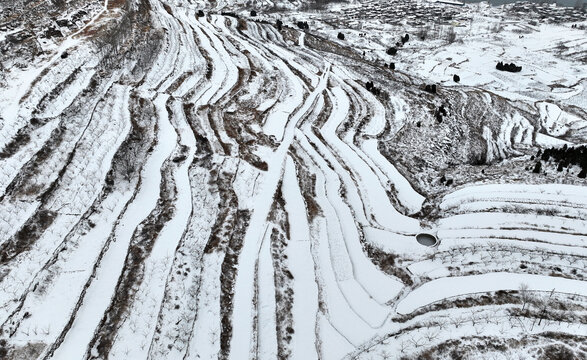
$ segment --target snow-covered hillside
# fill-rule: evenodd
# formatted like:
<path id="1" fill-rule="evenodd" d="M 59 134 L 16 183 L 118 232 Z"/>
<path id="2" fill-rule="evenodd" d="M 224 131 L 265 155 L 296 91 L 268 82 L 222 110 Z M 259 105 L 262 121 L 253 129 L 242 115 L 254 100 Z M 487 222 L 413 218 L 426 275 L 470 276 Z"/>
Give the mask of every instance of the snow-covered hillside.
<path id="1" fill-rule="evenodd" d="M 192 0 L 77 0 L 0 3 L 0 301 L 0 358 L 17 359 L 478 359 L 579 359 L 587 357 L 587 191 L 584 173 L 587 164 L 587 68 L 586 13 L 572 9 L 469 6 L 456 8 L 437 3 L 407 1 L 306 4 L 300 1 L 204 2 Z M 513 73 L 496 70 L 497 61 L 516 62 L 523 71 Z"/>

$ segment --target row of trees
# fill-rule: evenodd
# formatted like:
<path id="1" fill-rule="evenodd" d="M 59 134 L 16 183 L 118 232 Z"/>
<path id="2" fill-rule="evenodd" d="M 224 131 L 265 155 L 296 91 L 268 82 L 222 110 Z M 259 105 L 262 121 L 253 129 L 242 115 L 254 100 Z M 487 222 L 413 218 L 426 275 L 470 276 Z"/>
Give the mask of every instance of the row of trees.
<path id="1" fill-rule="evenodd" d="M 398 48 L 402 46 L 407 42 L 409 41 L 409 34 L 405 34 L 404 36 L 401 36 L 399 41 L 394 45 L 396 45 L 395 47 L 391 47 L 386 50 L 386 54 L 389 55 L 393 56 L 397 54 Z"/>
<path id="2" fill-rule="evenodd" d="M 552 159 L 553 161 L 558 162 L 557 171 L 562 172 L 566 168 L 573 165 L 581 166 L 581 170 L 578 175 L 579 178 L 587 178 L 587 146 L 583 145 L 570 147 L 565 144 L 564 146 L 559 148 L 557 147 L 548 148 L 543 151 L 539 150 L 536 157 L 540 157 L 533 170 L 534 173 L 539 173 L 542 168 L 541 161 L 548 161 Z"/>
<path id="3" fill-rule="evenodd" d="M 381 91 L 379 88 L 375 87 L 373 82 L 372 81 L 368 81 L 365 85 L 366 89 L 376 96 L 380 95 Z"/>
<path id="4" fill-rule="evenodd" d="M 448 114 L 443 104 L 435 111 L 434 115 L 439 124 L 440 123 L 441 123 L 443 119 L 443 117 L 448 115 Z"/>
<path id="5" fill-rule="evenodd" d="M 302 22 L 303 21 L 298 21 L 297 24 L 298 28 L 302 29 L 303 30 L 308 30 L 309 28 L 309 26 L 307 22 L 306 21 Z"/>
<path id="6" fill-rule="evenodd" d="M 502 71 L 515 72 L 519 72 L 523 69 L 522 68 L 521 66 L 517 66 L 513 63 L 508 63 L 505 64 L 501 61 L 497 63 L 496 68 L 496 69 Z"/>
<path id="7" fill-rule="evenodd" d="M 428 92 L 432 94 L 436 94 L 437 90 L 437 86 L 434 84 L 430 85 L 425 85 L 424 90 L 424 91 Z"/>

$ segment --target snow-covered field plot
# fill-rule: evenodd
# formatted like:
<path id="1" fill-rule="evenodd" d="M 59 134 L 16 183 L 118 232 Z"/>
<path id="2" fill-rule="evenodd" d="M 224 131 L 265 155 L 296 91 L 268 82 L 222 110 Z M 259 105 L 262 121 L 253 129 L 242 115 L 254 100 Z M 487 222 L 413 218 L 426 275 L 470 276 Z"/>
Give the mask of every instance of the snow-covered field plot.
<path id="1" fill-rule="evenodd" d="M 586 14 L 578 9 L 520 3 L 494 9 L 486 4 L 450 7 L 441 3 L 403 0 L 319 3 L 299 1 L 211 2 L 179 0 L 19 1 L 12 7 L 0 1 L 0 344 L 1 359 L 450 359 L 584 359 L 587 339 L 587 184 L 587 67 Z"/>

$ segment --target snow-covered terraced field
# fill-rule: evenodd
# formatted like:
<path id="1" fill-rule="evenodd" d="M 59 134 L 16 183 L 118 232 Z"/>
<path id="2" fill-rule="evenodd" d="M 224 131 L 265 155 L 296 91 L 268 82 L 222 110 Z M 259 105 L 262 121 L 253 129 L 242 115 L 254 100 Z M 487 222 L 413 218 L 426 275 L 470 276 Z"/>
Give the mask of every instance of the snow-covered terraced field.
<path id="1" fill-rule="evenodd" d="M 587 142 L 583 81 L 574 73 L 576 93 L 546 97 L 539 92 L 505 90 L 511 77 L 498 83 L 465 71 L 462 85 L 445 87 L 434 61 L 396 72 L 352 44 L 356 31 L 348 29 L 347 40 L 332 38 L 332 22 L 321 24 L 316 14 L 274 12 L 255 16 L 236 2 L 207 4 L 177 0 L 107 0 L 62 37 L 27 67 L 1 68 L 0 105 L 0 358 L 19 359 L 384 359 L 515 358 L 524 354 L 538 358 L 554 353 L 566 359 L 585 359 L 587 335 L 587 194 L 585 180 L 574 175 L 580 165 L 569 165 L 561 180 L 524 169 L 537 149 L 559 144 L 571 147 Z M 474 46 L 460 45 L 455 62 L 479 55 Z M 529 40 L 536 51 L 556 45 L 557 37 L 547 38 L 542 48 L 535 32 Z M 434 234 L 438 241 L 431 247 L 415 241 L 418 233 Z M 300 30 L 290 18 L 311 19 L 311 29 Z M 443 84 L 435 94 L 424 91 L 424 85 L 436 81 Z M 434 50 L 436 58 L 455 49 Z M 273 2 L 263 2 L 257 8 L 273 7 Z M 527 51 L 517 55 L 532 63 Z M 300 2 L 288 2 L 285 7 L 297 8 Z M 376 43 L 371 52 L 383 52 Z"/>

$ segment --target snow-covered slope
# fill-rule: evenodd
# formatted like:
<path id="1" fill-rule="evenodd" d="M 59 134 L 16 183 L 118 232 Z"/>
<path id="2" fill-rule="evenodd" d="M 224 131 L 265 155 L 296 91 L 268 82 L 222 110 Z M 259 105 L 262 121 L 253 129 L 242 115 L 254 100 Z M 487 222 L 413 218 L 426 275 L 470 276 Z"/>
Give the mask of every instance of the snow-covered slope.
<path id="1" fill-rule="evenodd" d="M 367 55 L 350 40 L 359 32 L 348 28 L 347 40 L 334 38 L 331 21 L 320 23 L 320 14 L 299 12 L 252 14 L 240 4 L 215 2 L 206 7 L 193 1 L 108 0 L 100 4 L 82 2 L 90 11 L 27 66 L 13 66 L 24 52 L 9 52 L 0 93 L 0 352 L 12 359 L 258 359 L 425 358 L 449 358 L 454 349 L 470 355 L 474 346 L 500 345 L 476 352 L 481 357 L 560 350 L 579 358 L 586 352 L 576 346 L 585 341 L 587 201 L 584 179 L 576 178 L 577 165 L 559 181 L 556 173 L 535 174 L 523 168 L 540 145 L 585 143 L 585 108 L 570 93 L 561 100 L 503 90 L 511 78 L 485 87 L 468 72 L 460 86 L 440 86 L 435 94 L 423 90 L 441 75 L 427 65 L 394 71 L 381 63 L 387 55 Z M 432 248 L 416 242 L 416 233 L 434 233 L 440 241 Z M 310 29 L 300 30 L 293 20 L 311 21 Z M 301 4 L 289 2 L 280 8 L 296 8 Z M 258 9 L 274 6 L 269 2 L 256 4 Z M 466 49 L 458 49 L 460 58 L 468 56 Z"/>

